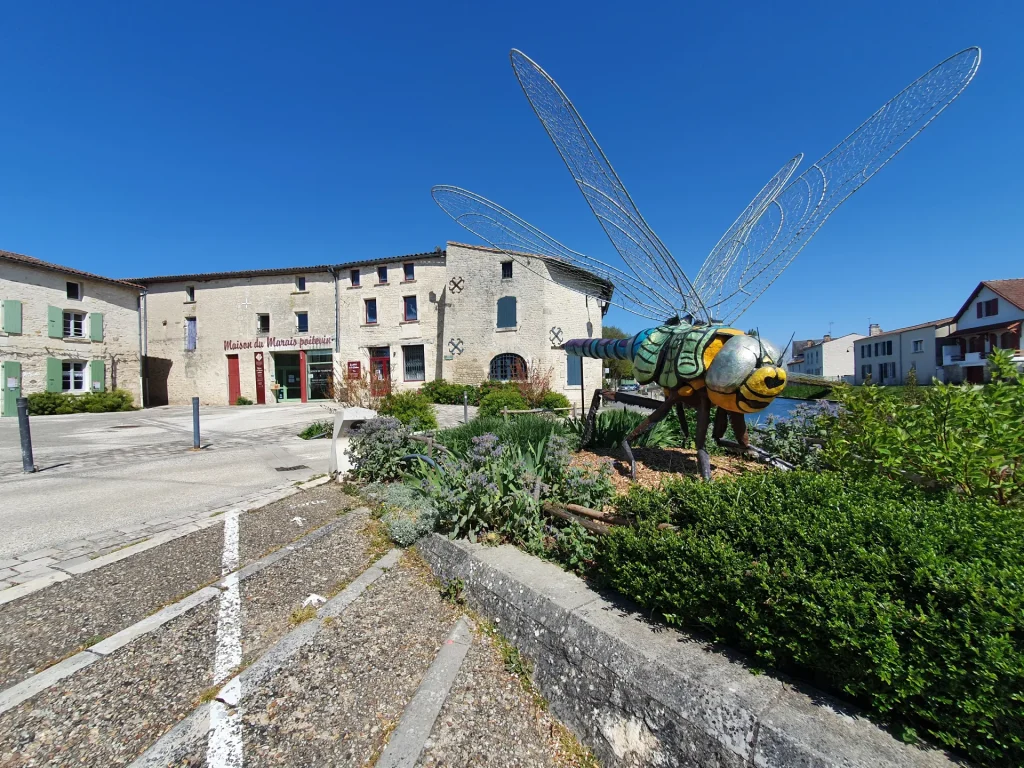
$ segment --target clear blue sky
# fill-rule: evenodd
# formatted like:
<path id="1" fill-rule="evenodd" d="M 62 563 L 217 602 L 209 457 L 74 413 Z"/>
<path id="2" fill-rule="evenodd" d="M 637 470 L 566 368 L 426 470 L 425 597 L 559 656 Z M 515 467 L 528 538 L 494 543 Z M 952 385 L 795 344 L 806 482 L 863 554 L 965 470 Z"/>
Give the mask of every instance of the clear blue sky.
<path id="1" fill-rule="evenodd" d="M 896 92 L 943 58 L 971 44 L 985 51 L 979 76 L 952 108 L 839 211 L 787 272 L 739 322 L 783 344 L 787 338 L 865 330 L 870 319 L 888 329 L 953 313 L 980 279 L 1024 277 L 1024 257 L 1019 243 L 1023 196 L 1024 55 L 1021 50 L 1024 8 L 1020 2 L 790 3 L 775 12 L 773 3 L 557 3 L 534 3 L 273 3 L 6 3 L 0 136 L 0 247 L 107 275 L 126 276 L 326 263 L 430 250 L 449 239 L 471 239 L 433 204 L 428 191 L 436 183 L 458 184 L 492 198 L 576 249 L 607 257 L 612 250 L 518 88 L 507 53 L 517 46 L 544 66 L 575 101 L 646 217 L 692 277 L 727 225 L 782 162 L 801 150 L 815 160 Z M 632 330 L 641 323 L 614 311 L 609 318 Z"/>

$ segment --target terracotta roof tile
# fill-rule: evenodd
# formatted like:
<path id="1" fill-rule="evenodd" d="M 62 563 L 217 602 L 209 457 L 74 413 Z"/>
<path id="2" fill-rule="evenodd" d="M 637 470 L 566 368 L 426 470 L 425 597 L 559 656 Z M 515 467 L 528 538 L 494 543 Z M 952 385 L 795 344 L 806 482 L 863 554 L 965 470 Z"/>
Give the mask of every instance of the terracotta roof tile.
<path id="1" fill-rule="evenodd" d="M 130 281 L 105 277 L 46 261 L 33 257 L 4 250 L 0 250 L 0 259 L 35 267 L 52 270 L 71 275 L 114 284 L 141 290 L 141 286 Z"/>

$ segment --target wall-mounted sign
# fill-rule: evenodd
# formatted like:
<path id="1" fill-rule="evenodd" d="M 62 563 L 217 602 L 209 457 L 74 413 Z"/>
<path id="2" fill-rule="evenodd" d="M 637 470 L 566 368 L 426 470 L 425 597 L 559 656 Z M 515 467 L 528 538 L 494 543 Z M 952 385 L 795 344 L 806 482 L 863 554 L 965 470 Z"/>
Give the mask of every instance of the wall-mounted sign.
<path id="1" fill-rule="evenodd" d="M 261 351 L 257 351 L 254 356 L 255 362 L 255 373 L 257 401 L 258 404 L 265 404 L 266 400 L 265 385 L 265 366 L 264 353 Z"/>
<path id="2" fill-rule="evenodd" d="M 304 349 L 312 347 L 320 347 L 333 346 L 334 336 L 307 336 L 284 338 L 270 336 L 249 340 L 224 340 L 224 351 L 231 351 L 253 349 L 280 350 L 293 349 Z"/>
<path id="3" fill-rule="evenodd" d="M 347 378 L 352 379 L 361 379 L 361 361 L 348 361 L 347 366 Z"/>

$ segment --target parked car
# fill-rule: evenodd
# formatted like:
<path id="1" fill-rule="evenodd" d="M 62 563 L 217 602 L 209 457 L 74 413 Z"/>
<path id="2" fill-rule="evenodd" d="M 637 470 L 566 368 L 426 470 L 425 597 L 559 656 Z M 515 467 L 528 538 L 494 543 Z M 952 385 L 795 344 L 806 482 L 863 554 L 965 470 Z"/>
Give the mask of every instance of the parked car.
<path id="1" fill-rule="evenodd" d="M 623 392 L 635 392 L 639 391 L 640 387 L 636 382 L 623 382 L 618 386 L 618 391 Z"/>

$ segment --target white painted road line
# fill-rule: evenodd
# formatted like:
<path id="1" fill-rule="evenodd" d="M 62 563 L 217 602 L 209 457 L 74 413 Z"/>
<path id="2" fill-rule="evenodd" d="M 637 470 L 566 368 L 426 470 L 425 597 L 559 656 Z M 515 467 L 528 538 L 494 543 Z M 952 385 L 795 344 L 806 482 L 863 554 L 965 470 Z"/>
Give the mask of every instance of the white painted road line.
<path id="1" fill-rule="evenodd" d="M 413 768 L 417 763 L 472 642 L 472 637 L 466 617 L 461 617 L 429 668 L 416 693 L 405 709 L 380 758 L 374 768 Z"/>
<path id="2" fill-rule="evenodd" d="M 193 751 L 210 734 L 209 745 L 213 744 L 212 730 L 215 726 L 214 705 L 226 705 L 237 710 L 242 690 L 251 690 L 266 680 L 292 658 L 301 648 L 312 640 L 322 627 L 324 618 L 340 616 L 370 585 L 401 560 L 403 552 L 397 548 L 391 550 L 353 581 L 347 587 L 321 607 L 317 618 L 304 622 L 283 637 L 223 688 L 214 704 L 201 705 L 164 735 L 133 763 L 128 768 L 166 768 Z M 208 748 L 207 765 L 213 766 Z M 231 687 L 237 679 L 238 689 Z"/>
<path id="3" fill-rule="evenodd" d="M 213 685 L 219 685 L 229 678 L 241 663 L 242 657 L 241 630 L 242 621 L 238 567 L 239 562 L 238 509 L 230 509 L 224 515 L 224 543 L 222 559 L 223 590 L 220 597 L 213 676 Z M 210 709 L 210 732 L 206 760 L 209 768 L 240 768 L 242 764 L 241 711 L 239 704 L 241 697 L 240 681 L 237 677 L 224 687 Z"/>

